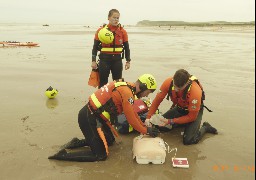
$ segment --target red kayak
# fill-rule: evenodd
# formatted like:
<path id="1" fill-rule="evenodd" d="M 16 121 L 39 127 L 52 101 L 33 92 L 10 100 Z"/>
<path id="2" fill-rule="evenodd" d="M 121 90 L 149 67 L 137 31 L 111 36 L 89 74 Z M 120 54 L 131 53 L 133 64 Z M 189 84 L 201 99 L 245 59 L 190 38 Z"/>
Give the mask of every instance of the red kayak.
<path id="1" fill-rule="evenodd" d="M 2 41 L 4 42 L 0 42 L 0 44 L 2 44 L 4 46 L 38 46 L 38 43 L 30 42 L 23 42 L 9 41 Z"/>

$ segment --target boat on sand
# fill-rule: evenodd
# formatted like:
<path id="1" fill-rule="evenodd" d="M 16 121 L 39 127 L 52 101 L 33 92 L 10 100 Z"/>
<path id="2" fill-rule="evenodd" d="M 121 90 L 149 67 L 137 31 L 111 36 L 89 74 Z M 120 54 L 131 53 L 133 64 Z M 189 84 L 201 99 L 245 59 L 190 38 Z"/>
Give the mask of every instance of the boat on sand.
<path id="1" fill-rule="evenodd" d="M 1 42 L 0 43 L 1 44 L 3 45 L 1 46 L 28 46 L 33 47 L 31 46 L 35 47 L 33 46 L 38 46 L 38 43 L 30 42 L 24 42 L 10 41 L 3 41 Z"/>

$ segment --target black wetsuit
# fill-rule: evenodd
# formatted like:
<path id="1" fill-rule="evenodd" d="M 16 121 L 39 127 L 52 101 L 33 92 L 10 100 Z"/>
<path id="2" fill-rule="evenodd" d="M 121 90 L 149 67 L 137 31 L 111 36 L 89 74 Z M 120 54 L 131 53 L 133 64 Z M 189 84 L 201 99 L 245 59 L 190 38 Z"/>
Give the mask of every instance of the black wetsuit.
<path id="1" fill-rule="evenodd" d="M 101 52 L 99 55 L 99 64 L 98 64 L 100 79 L 100 83 L 99 88 L 108 83 L 108 80 L 110 72 L 112 73 L 112 79 L 114 80 L 121 79 L 122 77 L 123 66 L 122 59 L 123 59 L 122 54 L 109 54 Z M 94 40 L 94 43 L 92 51 L 92 60 L 96 62 L 97 52 L 101 50 L 100 43 L 102 43 L 98 40 Z M 128 42 L 124 42 L 123 45 L 126 61 L 130 61 L 130 53 L 129 44 Z"/>
<path id="2" fill-rule="evenodd" d="M 185 125 L 185 128 L 183 136 L 183 144 L 187 145 L 192 144 L 197 144 L 206 132 L 206 130 L 204 126 L 203 125 L 200 129 L 200 126 L 202 119 L 204 109 L 202 106 L 195 121 L 192 121 L 194 122 L 178 125 L 179 124 L 174 124 L 173 127 L 177 127 L 181 126 L 184 127 Z M 177 106 L 169 110 L 165 113 L 163 115 L 164 118 L 171 119 L 176 118 L 187 115 L 188 113 L 188 112 L 182 109 L 177 108 Z M 162 131 L 169 131 L 171 130 L 165 127 L 157 127 Z"/>
<path id="3" fill-rule="evenodd" d="M 96 117 L 89 109 L 87 104 L 79 111 L 78 120 L 79 126 L 83 134 L 86 138 L 86 143 L 84 143 L 90 147 L 91 148 L 85 148 L 84 150 L 72 152 L 68 152 L 64 149 L 61 150 L 56 154 L 52 156 L 48 157 L 48 159 L 54 159 L 59 160 L 70 161 L 87 162 L 102 161 L 106 160 L 107 156 L 107 154 L 103 141 L 100 137 L 96 128 L 100 125 L 101 128 L 104 133 L 108 146 L 112 145 L 115 140 L 115 139 L 110 129 L 104 121 L 99 118 Z"/>

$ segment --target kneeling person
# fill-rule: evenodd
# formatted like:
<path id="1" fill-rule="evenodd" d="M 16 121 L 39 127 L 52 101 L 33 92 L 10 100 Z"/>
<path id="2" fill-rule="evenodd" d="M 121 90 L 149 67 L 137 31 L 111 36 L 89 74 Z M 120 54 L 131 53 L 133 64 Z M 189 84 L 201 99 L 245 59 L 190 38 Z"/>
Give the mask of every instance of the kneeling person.
<path id="1" fill-rule="evenodd" d="M 80 111 L 78 115 L 78 120 L 79 126 L 82 132 L 86 139 L 86 145 L 90 146 L 91 150 L 88 151 L 72 152 L 69 153 L 64 149 L 60 151 L 56 154 L 48 158 L 53 159 L 70 161 L 74 161 L 89 162 L 106 160 L 108 153 L 108 146 L 113 144 L 115 140 L 113 133 L 117 136 L 119 136 L 115 130 L 112 125 L 116 124 L 117 119 L 117 115 L 124 113 L 129 123 L 134 129 L 143 134 L 148 134 L 153 137 L 156 137 L 158 134 L 158 130 L 154 128 L 150 127 L 146 127 L 141 121 L 138 115 L 134 110 L 132 105 L 133 105 L 135 99 L 135 95 L 139 98 L 143 97 L 147 97 L 150 93 L 154 92 L 157 87 L 156 80 L 152 75 L 148 74 L 144 74 L 138 78 L 138 79 L 135 83 L 125 82 L 118 82 L 114 81 L 105 85 L 99 89 L 89 97 L 89 101 Z"/>
<path id="2" fill-rule="evenodd" d="M 165 126 L 168 124 L 172 125 L 173 127 L 183 125 L 185 125 L 185 129 L 183 137 L 183 144 L 187 145 L 192 144 L 198 143 L 205 133 L 217 134 L 217 130 L 213 127 L 207 122 L 204 122 L 201 128 L 200 127 L 201 122 L 203 114 L 204 107 L 211 112 L 204 104 L 205 96 L 202 86 L 196 77 L 191 75 L 184 69 L 179 69 L 173 76 L 166 79 L 161 86 L 159 91 L 153 101 L 148 113 L 146 121 L 150 121 L 149 120 L 165 97 L 167 96 L 167 101 L 170 98 L 173 103 L 172 107 L 162 116 L 165 118 L 162 125 Z M 163 127 L 159 127 L 160 130 L 169 130 Z"/>

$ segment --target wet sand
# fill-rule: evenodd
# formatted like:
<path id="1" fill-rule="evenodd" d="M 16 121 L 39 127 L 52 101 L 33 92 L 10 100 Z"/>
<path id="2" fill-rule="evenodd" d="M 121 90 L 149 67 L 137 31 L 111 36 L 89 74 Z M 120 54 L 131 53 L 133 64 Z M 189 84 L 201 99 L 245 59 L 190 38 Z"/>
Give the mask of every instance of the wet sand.
<path id="1" fill-rule="evenodd" d="M 172 76 L 177 69 L 184 68 L 200 79 L 206 93 L 206 99 L 205 103 L 213 112 L 204 111 L 203 121 L 207 121 L 219 130 L 219 135 L 207 134 L 197 145 L 183 146 L 181 133 L 184 129 L 177 129 L 160 135 L 170 146 L 178 148 L 177 157 L 187 157 L 190 165 L 189 169 L 180 169 L 171 167 L 171 158 L 173 154 L 167 154 L 166 161 L 163 165 L 139 165 L 132 158 L 132 139 L 139 134 L 122 135 L 122 143 L 110 147 L 110 154 L 106 162 L 85 163 L 48 160 L 47 157 L 57 152 L 61 146 L 74 137 L 83 138 L 78 126 L 77 119 L 78 111 L 86 104 L 88 96 L 96 89 L 87 86 L 90 70 L 91 52 L 95 27 L 87 28 L 80 26 L 59 25 L 46 27 L 39 25 L 20 25 L 14 26 L 0 25 L 0 41 L 7 41 L 38 42 L 41 47 L 29 48 L 0 48 L 0 79 L 1 83 L 0 94 L 1 119 L 0 134 L 1 145 L 0 152 L 0 179 L 111 179 L 134 179 L 138 180 L 171 179 L 254 179 L 255 175 L 255 47 L 255 27 L 240 27 L 236 29 L 229 27 L 219 29 L 179 28 L 169 30 L 164 28 L 126 27 L 129 34 L 132 61 L 130 70 L 122 72 L 126 81 L 135 81 L 138 76 L 144 73 L 152 73 L 156 78 L 160 86 L 167 76 Z M 55 100 L 48 100 L 43 93 L 50 85 L 60 91 Z M 165 99 L 160 106 L 160 111 L 165 112 L 172 104 Z M 149 97 L 154 98 L 155 93 Z"/>

